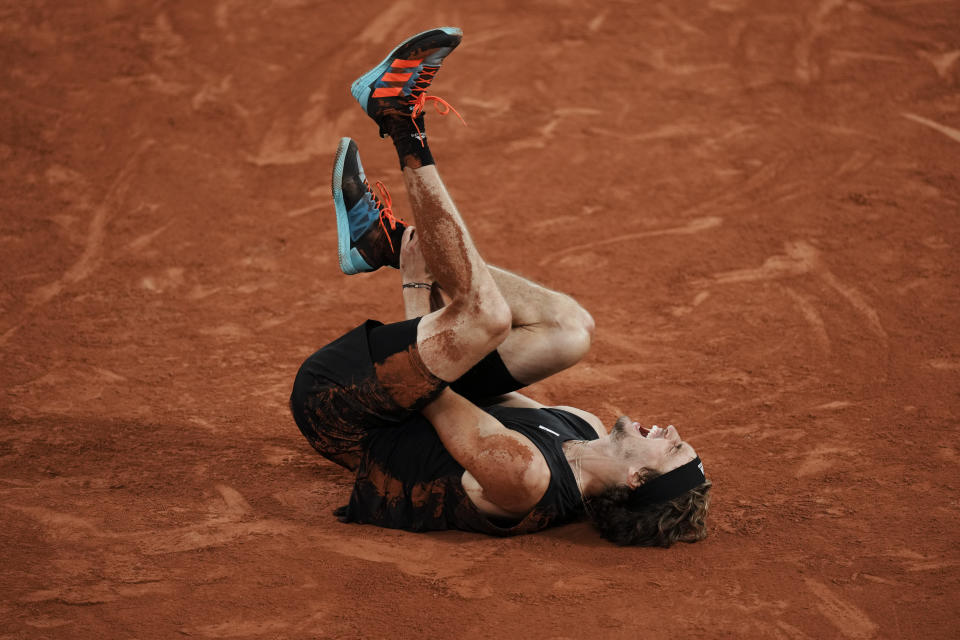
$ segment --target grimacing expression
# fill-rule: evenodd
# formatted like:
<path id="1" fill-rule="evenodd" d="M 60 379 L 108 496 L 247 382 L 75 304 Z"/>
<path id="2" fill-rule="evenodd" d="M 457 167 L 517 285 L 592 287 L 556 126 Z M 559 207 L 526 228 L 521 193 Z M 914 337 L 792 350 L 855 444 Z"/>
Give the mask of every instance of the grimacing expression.
<path id="1" fill-rule="evenodd" d="M 626 416 L 621 416 L 616 422 L 609 436 L 619 454 L 637 466 L 653 469 L 663 474 L 695 459 L 697 455 L 692 446 L 682 440 L 675 427 L 671 425 L 665 429 L 657 427 L 646 428 Z"/>

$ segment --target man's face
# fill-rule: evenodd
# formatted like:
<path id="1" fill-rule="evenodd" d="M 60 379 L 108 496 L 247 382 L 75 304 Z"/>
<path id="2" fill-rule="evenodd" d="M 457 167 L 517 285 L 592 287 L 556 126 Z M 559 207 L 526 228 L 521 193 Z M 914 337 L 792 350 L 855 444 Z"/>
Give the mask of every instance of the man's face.
<path id="1" fill-rule="evenodd" d="M 672 425 L 664 429 L 643 427 L 626 416 L 621 416 L 616 422 L 609 436 L 617 454 L 630 463 L 631 467 L 644 467 L 653 469 L 663 474 L 693 460 L 697 455 L 692 446 L 682 440 L 677 431 Z"/>

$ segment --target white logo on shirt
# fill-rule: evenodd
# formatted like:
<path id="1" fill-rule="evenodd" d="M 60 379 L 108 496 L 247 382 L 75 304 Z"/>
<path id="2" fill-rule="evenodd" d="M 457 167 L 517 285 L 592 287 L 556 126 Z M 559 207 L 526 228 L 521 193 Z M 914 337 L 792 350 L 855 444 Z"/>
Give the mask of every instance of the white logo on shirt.
<path id="1" fill-rule="evenodd" d="M 557 437 L 560 437 L 560 434 L 542 425 L 538 425 L 538 428 L 548 432 L 552 434 Z"/>

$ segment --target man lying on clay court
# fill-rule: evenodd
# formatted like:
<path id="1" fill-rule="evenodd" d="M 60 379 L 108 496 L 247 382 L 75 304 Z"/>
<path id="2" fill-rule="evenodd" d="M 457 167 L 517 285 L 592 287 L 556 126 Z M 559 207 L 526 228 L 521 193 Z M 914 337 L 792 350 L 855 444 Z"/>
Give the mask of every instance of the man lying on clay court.
<path id="1" fill-rule="evenodd" d="M 355 143 L 344 137 L 337 152 L 333 176 L 341 268 L 347 275 L 388 266 L 399 268 L 407 320 L 390 324 L 369 320 L 313 354 L 302 364 L 293 387 L 290 406 L 299 429 L 320 454 L 357 474 L 349 504 L 336 511 L 341 520 L 418 531 L 454 528 L 497 535 L 528 533 L 588 516 L 605 537 L 617 543 L 668 546 L 677 540 L 691 542 L 704 538 L 710 486 L 696 453 L 673 427 L 647 429 L 625 417 L 618 418 L 609 435 L 598 417 L 574 407 L 546 407 L 516 391 L 575 364 L 588 352 L 594 326 L 592 318 L 575 300 L 483 262 L 440 178 L 424 133 L 424 105 L 431 100 L 442 115 L 452 110 L 446 102 L 426 93 L 444 58 L 461 42 L 460 29 L 442 27 L 413 36 L 394 49 L 380 64 L 353 83 L 352 95 L 396 145 L 417 228 L 394 217 L 386 188 L 378 181 L 376 194 L 366 180 Z"/>

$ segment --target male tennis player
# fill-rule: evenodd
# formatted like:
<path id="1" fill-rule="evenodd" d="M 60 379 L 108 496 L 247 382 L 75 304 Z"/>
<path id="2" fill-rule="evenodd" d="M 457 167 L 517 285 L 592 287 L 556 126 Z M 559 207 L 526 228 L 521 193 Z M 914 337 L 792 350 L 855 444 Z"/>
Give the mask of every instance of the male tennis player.
<path id="1" fill-rule="evenodd" d="M 407 320 L 388 324 L 369 320 L 314 353 L 301 365 L 290 399 L 296 425 L 320 454 L 355 473 L 355 485 L 348 504 L 336 511 L 341 520 L 418 531 L 454 528 L 497 535 L 528 533 L 588 516 L 604 536 L 617 543 L 668 546 L 677 540 L 690 542 L 704 538 L 710 486 L 697 454 L 672 426 L 646 428 L 624 416 L 608 432 L 596 416 L 574 407 L 546 407 L 516 391 L 577 363 L 588 351 L 594 326 L 591 316 L 571 298 L 484 263 L 438 173 L 426 138 L 423 109 L 429 101 L 444 115 L 453 107 L 426 92 L 446 56 L 461 42 L 461 30 L 448 27 L 422 32 L 401 43 L 381 63 L 352 83 L 353 96 L 396 147 L 416 226 L 408 225 L 394 215 L 387 189 L 378 181 L 376 193 L 366 180 L 355 142 L 344 137 L 336 153 L 332 185 L 337 219 L 340 267 L 348 275 L 388 266 L 399 268 Z"/>

